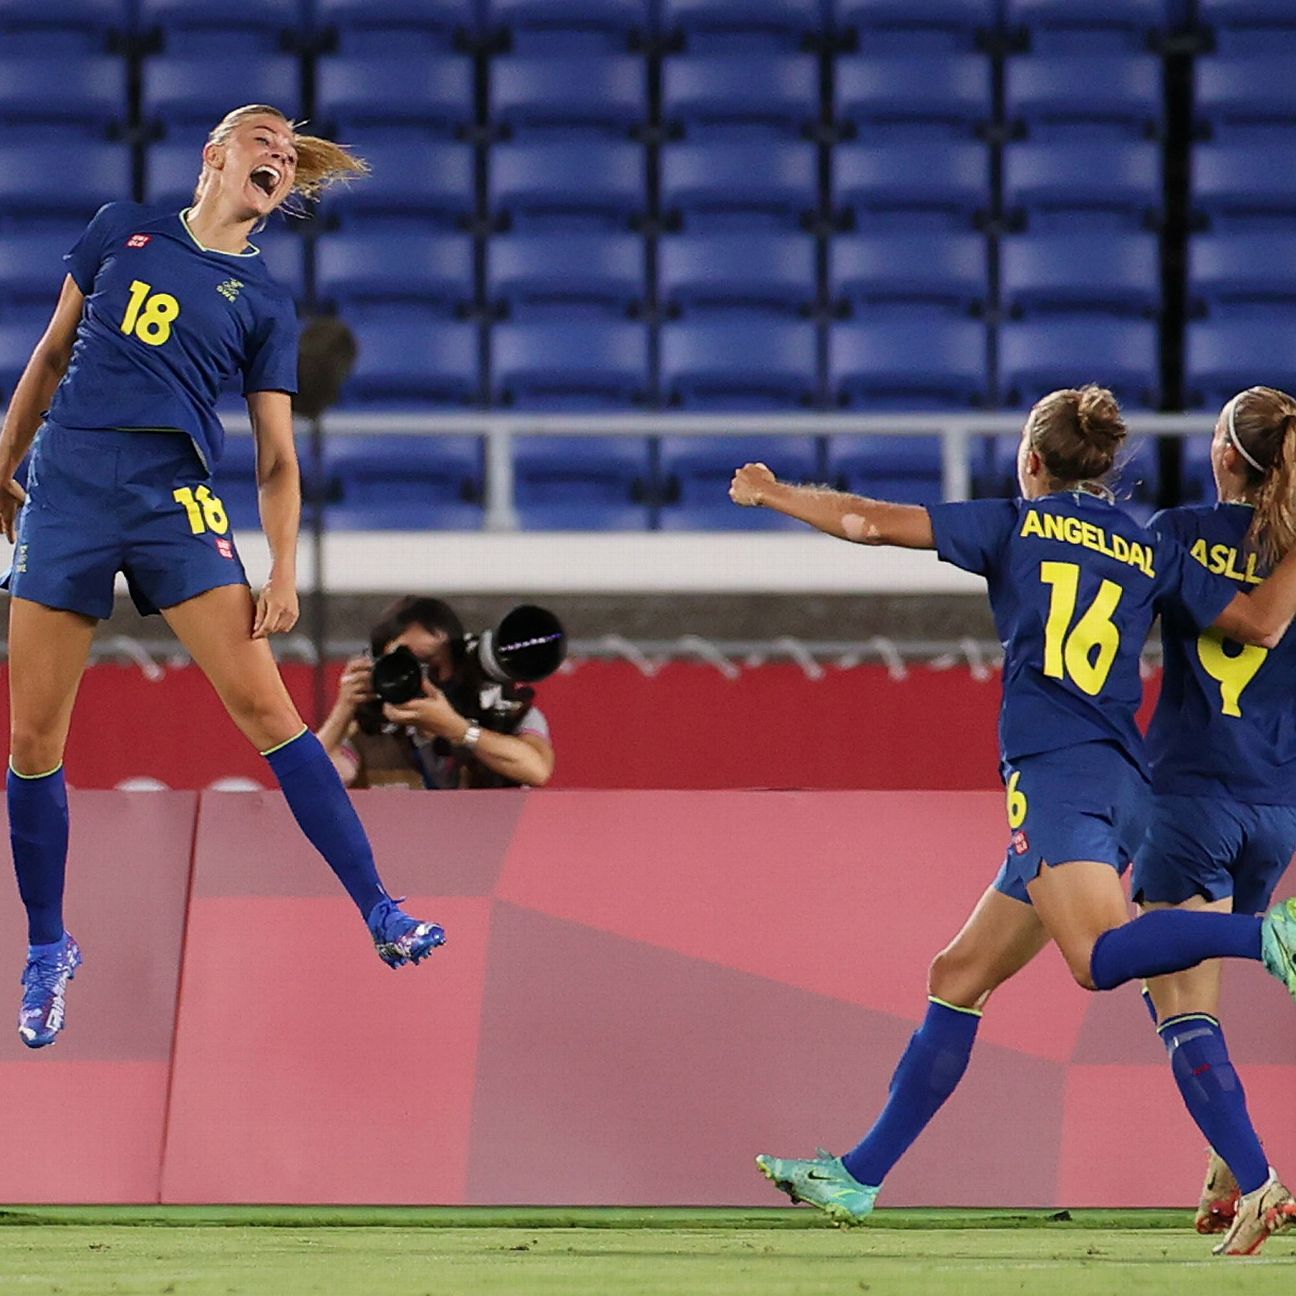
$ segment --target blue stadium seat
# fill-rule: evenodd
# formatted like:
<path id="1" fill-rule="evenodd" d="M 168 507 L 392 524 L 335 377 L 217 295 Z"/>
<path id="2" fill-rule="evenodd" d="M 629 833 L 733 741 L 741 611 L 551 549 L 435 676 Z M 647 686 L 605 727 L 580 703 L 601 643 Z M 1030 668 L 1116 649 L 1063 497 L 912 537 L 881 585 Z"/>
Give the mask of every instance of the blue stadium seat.
<path id="1" fill-rule="evenodd" d="M 471 302 L 474 296 L 474 250 L 472 237 L 466 234 L 430 232 L 411 228 L 384 239 L 377 231 L 337 232 L 320 237 L 315 247 L 317 297 L 344 310 L 352 303 L 397 300 L 450 312 Z"/>
<path id="2" fill-rule="evenodd" d="M 835 120 L 869 136 L 873 128 L 901 126 L 938 128 L 951 133 L 970 134 L 993 117 L 992 66 L 984 55 L 953 53 L 908 57 L 866 55 L 844 56 L 835 65 Z"/>
<path id="3" fill-rule="evenodd" d="M 348 318 L 358 345 L 357 363 L 342 395 L 349 406 L 393 406 L 415 402 L 451 407 L 465 406 L 481 398 L 479 333 L 473 323 L 445 320 L 428 311 L 399 305 L 354 310 Z"/>
<path id="4" fill-rule="evenodd" d="M 761 129 L 786 134 L 802 133 L 820 118 L 819 62 L 810 54 L 770 54 L 738 56 L 682 56 L 665 59 L 662 71 L 662 118 L 670 129 L 692 135 L 724 129 Z"/>
<path id="5" fill-rule="evenodd" d="M 1194 213 L 1214 226 L 1231 229 L 1262 224 L 1286 232 L 1296 214 L 1296 168 L 1285 165 L 1272 147 L 1258 144 L 1238 145 L 1220 142 L 1197 143 L 1193 151 L 1191 177 L 1191 196 Z"/>
<path id="6" fill-rule="evenodd" d="M 1015 314 L 1080 310 L 1150 316 L 1159 308 L 1161 296 L 1160 252 L 1156 234 L 1132 232 L 1080 233 L 1075 234 L 1005 235 L 1000 244 L 1000 299 L 1003 309 Z"/>
<path id="7" fill-rule="evenodd" d="M 816 145 L 808 141 L 763 141 L 759 143 L 726 142 L 722 144 L 667 144 L 661 151 L 661 202 L 663 210 L 682 220 L 690 231 L 761 223 L 776 228 L 794 228 L 806 221 L 818 206 L 818 162 Z"/>
<path id="8" fill-rule="evenodd" d="M 187 53 L 241 53 L 254 50 L 269 52 L 297 39 L 305 16 L 302 5 L 296 0 L 138 0 L 138 27 L 145 32 L 160 32 L 167 52 L 172 54 Z"/>
<path id="9" fill-rule="evenodd" d="M 827 462 L 829 484 L 847 492 L 895 502 L 928 505 L 942 501 L 942 454 L 939 436 L 866 435 L 837 435 L 828 437 Z"/>
<path id="10" fill-rule="evenodd" d="M 260 250 L 262 258 L 272 278 L 290 291 L 296 300 L 301 301 L 307 297 L 306 241 L 299 233 L 279 227 L 253 236 L 253 242 Z"/>
<path id="11" fill-rule="evenodd" d="M 1253 385 L 1261 374 L 1263 383 L 1288 391 L 1296 390 L 1296 311 L 1265 309 L 1232 312 L 1218 318 L 1190 321 L 1187 327 L 1184 384 L 1188 408 L 1216 410 L 1239 391 Z"/>
<path id="12" fill-rule="evenodd" d="M 1194 96 L 1196 115 L 1200 125 L 1221 138 L 1227 133 L 1239 143 L 1247 143 L 1242 133 L 1275 126 L 1290 129 L 1296 125 L 1296 92 L 1291 75 L 1292 59 L 1290 51 L 1285 54 L 1201 57 L 1194 64 L 1195 87 Z"/>
<path id="13" fill-rule="evenodd" d="M 803 530 L 805 526 L 771 510 L 738 508 L 728 498 L 728 489 L 735 469 L 750 461 L 765 462 L 783 480 L 800 481 L 818 480 L 822 475 L 820 448 L 816 437 L 788 435 L 768 436 L 693 436 L 667 435 L 659 440 L 659 464 L 667 499 L 659 514 L 661 529 L 672 531 L 713 530 Z"/>
<path id="14" fill-rule="evenodd" d="M 662 390 L 668 403 L 690 409 L 772 410 L 806 408 L 815 402 L 818 392 L 816 329 L 810 321 L 781 321 L 762 316 L 730 315 L 722 321 L 664 323 L 660 330 L 660 366 Z"/>
<path id="15" fill-rule="evenodd" d="M 77 125 L 101 129 L 123 125 L 129 114 L 127 63 L 118 57 L 51 54 L 44 56 L 33 54 L 0 58 L 0 127 L 36 125 Z"/>
<path id="16" fill-rule="evenodd" d="M 232 107 L 229 67 L 222 62 L 200 57 L 158 56 L 143 61 L 141 77 L 141 112 L 145 121 L 156 128 L 199 126 L 210 130 Z M 239 61 L 238 102 L 272 104 L 294 119 L 302 112 L 300 61 L 286 54 L 249 55 Z"/>
<path id="17" fill-rule="evenodd" d="M 496 58 L 490 62 L 490 123 L 515 135 L 539 131 L 597 130 L 621 135 L 647 121 L 647 68 L 642 58 L 626 54 L 579 58 Z"/>
<path id="18" fill-rule="evenodd" d="M 173 206 L 178 210 L 190 204 L 202 169 L 202 133 L 181 142 L 153 144 L 145 153 L 145 199 L 146 203 Z"/>
<path id="19" fill-rule="evenodd" d="M 94 140 L 63 132 L 55 136 L 21 131 L 7 132 L 0 139 L 0 220 L 60 217 L 87 221 L 105 201 L 129 197 L 132 190 L 130 146 L 124 143 Z"/>
<path id="20" fill-rule="evenodd" d="M 816 300 L 816 246 L 813 237 L 800 233 L 701 235 L 682 234 L 663 237 L 658 244 L 659 299 L 668 310 L 678 313 L 734 308 L 782 313 L 807 313 Z"/>
<path id="21" fill-rule="evenodd" d="M 473 33 L 477 26 L 477 0 L 314 0 L 318 28 L 333 34 L 340 49 L 347 54 L 411 54 L 421 50 L 451 49 L 460 39 Z"/>
<path id="22" fill-rule="evenodd" d="M 493 399 L 498 404 L 531 409 L 610 409 L 642 402 L 648 386 L 648 337 L 645 325 L 627 322 L 594 321 L 580 317 L 568 323 L 511 323 L 494 326 L 491 333 Z"/>
<path id="23" fill-rule="evenodd" d="M 48 0 L 6 0 L 0 8 L 0 43 L 9 55 L 91 54 L 104 51 L 111 40 L 120 41 L 133 26 L 133 6 L 130 0 L 60 0 L 59 5 L 51 5 Z"/>
<path id="24" fill-rule="evenodd" d="M 539 530 L 604 530 L 647 529 L 651 513 L 645 503 L 652 474 L 649 439 L 639 437 L 521 436 L 513 440 L 515 502 L 523 528 Z"/>
<path id="25" fill-rule="evenodd" d="M 1004 92 L 1004 113 L 1009 126 L 1038 139 L 1066 131 L 1065 140 L 1075 140 L 1082 131 L 1084 139 L 1092 139 L 1096 130 L 1132 137 L 1152 136 L 1160 127 L 1164 111 L 1162 61 L 1150 53 L 1112 55 L 1020 55 L 1006 61 Z"/>
<path id="26" fill-rule="evenodd" d="M 957 141 L 923 137 L 899 143 L 839 145 L 833 152 L 834 198 L 836 206 L 849 214 L 857 227 L 893 227 L 907 230 L 966 229 L 991 206 L 989 155 L 985 146 L 978 141 Z"/>
<path id="27" fill-rule="evenodd" d="M 989 291 L 987 242 L 981 233 L 917 234 L 889 232 L 838 236 L 829 243 L 829 280 L 832 299 L 849 305 L 863 316 L 874 306 L 902 304 L 937 306 L 965 313 L 984 308 Z"/>
<path id="28" fill-rule="evenodd" d="M 491 148 L 488 166 L 488 187 L 491 213 L 518 228 L 568 225 L 625 229 L 644 209 L 646 201 L 646 158 L 643 146 L 635 142 L 577 140 L 560 143 L 514 143 L 497 145 Z"/>
<path id="29" fill-rule="evenodd" d="M 865 322 L 835 323 L 829 333 L 829 382 L 834 399 L 840 404 L 860 409 L 966 409 L 987 403 L 987 332 L 984 324 L 922 309 L 893 309 L 883 317 L 875 313 Z"/>
<path id="30" fill-rule="evenodd" d="M 920 49 L 926 52 L 969 50 L 975 48 L 980 34 L 998 26 L 998 0 L 924 0 L 920 5 L 908 0 L 835 0 L 836 25 L 843 38 L 864 50 L 877 53 L 882 50 L 909 55 Z"/>
<path id="31" fill-rule="evenodd" d="M 346 138 L 347 132 L 366 131 L 376 127 L 407 127 L 449 133 L 471 126 L 476 118 L 473 63 L 462 54 L 427 54 L 403 56 L 339 55 L 320 57 L 316 63 L 316 116 Z"/>
<path id="32" fill-rule="evenodd" d="M 325 442 L 325 472 L 330 485 L 330 500 L 325 509 L 326 526 L 335 530 L 480 530 L 484 517 L 481 501 L 483 474 L 481 439 L 470 436 L 414 436 L 373 434 L 339 436 Z"/>
<path id="33" fill-rule="evenodd" d="M 1150 321 L 1103 318 L 1073 318 L 1007 322 L 999 330 L 999 400 L 1004 406 L 1027 407 L 1052 389 L 1077 387 L 1090 381 L 1112 389 L 1125 408 L 1156 408 L 1159 403 L 1159 345 L 1156 325 Z"/>
<path id="34" fill-rule="evenodd" d="M 1129 229 L 1144 228 L 1159 212 L 1162 201 L 1161 149 L 1152 141 L 1075 142 L 1063 147 L 1033 143 L 1010 143 L 1003 151 L 1003 201 L 1006 212 L 1040 230 L 1057 221 L 1063 229 L 1070 230 L 1080 224 Z"/>
<path id="35" fill-rule="evenodd" d="M 488 0 L 491 26 L 505 29 L 515 50 L 549 50 L 571 52 L 574 42 L 607 49 L 625 48 L 631 42 L 641 40 L 652 28 L 651 0 Z"/>
<path id="36" fill-rule="evenodd" d="M 1290 54 L 1296 46 L 1296 11 L 1287 0 L 1196 0 L 1197 21 L 1212 34 L 1216 48 L 1222 53 L 1269 55 L 1281 47 Z"/>
<path id="37" fill-rule="evenodd" d="M 1258 234 L 1237 233 L 1196 235 L 1189 242 L 1188 275 L 1188 295 L 1191 309 L 1202 311 L 1252 306 L 1296 307 L 1296 233 L 1266 232 Z"/>
<path id="38" fill-rule="evenodd" d="M 623 318 L 643 303 L 645 290 L 645 257 L 643 240 L 633 233 L 584 233 L 548 235 L 497 235 L 487 244 L 487 297 L 513 318 L 520 319 L 555 310 L 568 314 L 586 309 Z"/>
<path id="39" fill-rule="evenodd" d="M 1164 29 L 1167 19 L 1165 0 L 1123 0 L 1114 4 L 1107 0 L 1005 0 L 1005 22 L 1010 31 L 1023 32 L 1035 51 L 1072 52 L 1082 48 L 1094 50 L 1138 50 L 1146 47 L 1152 35 Z"/>
<path id="40" fill-rule="evenodd" d="M 660 20 L 664 33 L 682 39 L 691 52 L 734 52 L 767 46 L 795 50 L 823 29 L 823 13 L 819 0 L 660 0 Z"/>
<path id="41" fill-rule="evenodd" d="M 226 435 L 221 458 L 213 473 L 214 492 L 222 502 L 231 525 L 236 533 L 260 529 L 258 486 L 256 474 L 255 438 L 251 435 Z"/>
<path id="42" fill-rule="evenodd" d="M 0 326 L 0 403 L 7 403 L 54 309 L 50 307 L 38 315 L 33 309 L 21 312 L 6 311 Z"/>
<path id="43" fill-rule="evenodd" d="M 60 233 L 38 229 L 0 232 L 0 300 L 7 304 L 24 303 L 33 305 L 44 304 L 51 312 L 68 269 L 62 259 L 75 240 Z"/>
<path id="44" fill-rule="evenodd" d="M 666 504 L 658 511 L 658 530 L 669 532 L 780 531 L 805 533 L 807 529 L 804 523 L 772 510 L 761 508 L 741 508 L 726 500 L 719 503 L 691 504 Z"/>
<path id="45" fill-rule="evenodd" d="M 473 148 L 466 143 L 384 139 L 380 137 L 366 143 L 363 152 L 373 171 L 363 182 L 330 193 L 322 210 L 329 219 L 342 223 L 363 217 L 367 220 L 430 222 L 449 228 L 470 218 L 475 209 L 475 164 Z"/>

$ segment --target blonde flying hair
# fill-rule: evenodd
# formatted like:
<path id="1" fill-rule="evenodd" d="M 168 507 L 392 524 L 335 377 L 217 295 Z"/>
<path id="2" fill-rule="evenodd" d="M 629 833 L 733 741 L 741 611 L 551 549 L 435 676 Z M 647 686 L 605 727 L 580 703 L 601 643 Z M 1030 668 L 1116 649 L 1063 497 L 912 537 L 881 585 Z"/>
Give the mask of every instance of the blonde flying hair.
<path id="1" fill-rule="evenodd" d="M 1296 543 L 1296 398 L 1278 389 L 1256 385 L 1234 396 L 1223 412 L 1227 440 L 1244 464 L 1249 492 L 1254 495 L 1254 517 L 1246 541 L 1268 566 L 1277 563 Z"/>
<path id="2" fill-rule="evenodd" d="M 279 109 L 271 105 L 253 104 L 233 109 L 211 130 L 206 144 L 223 144 L 239 126 L 252 117 L 267 115 L 278 118 L 291 130 L 297 161 L 294 185 L 282 208 L 288 215 L 306 215 L 305 203 L 317 201 L 328 187 L 366 176 L 371 171 L 366 161 L 345 146 L 323 138 L 298 133 L 297 127 L 303 123 L 295 123 Z M 205 163 L 194 192 L 194 203 L 200 198 L 209 174 Z"/>

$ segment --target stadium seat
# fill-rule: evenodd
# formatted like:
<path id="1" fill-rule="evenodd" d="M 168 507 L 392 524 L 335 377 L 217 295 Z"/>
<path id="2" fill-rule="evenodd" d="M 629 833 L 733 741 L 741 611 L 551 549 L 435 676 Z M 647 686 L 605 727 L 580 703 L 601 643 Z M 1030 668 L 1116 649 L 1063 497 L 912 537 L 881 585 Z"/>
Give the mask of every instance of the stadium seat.
<path id="1" fill-rule="evenodd" d="M 348 318 L 358 345 L 357 364 L 342 393 L 349 406 L 392 406 L 416 401 L 430 405 L 463 406 L 481 399 L 479 331 L 472 323 L 445 320 L 426 310 L 397 305 L 356 309 Z"/>
<path id="2" fill-rule="evenodd" d="M 447 228 L 466 221 L 475 212 L 475 163 L 473 147 L 465 143 L 378 139 L 366 143 L 363 151 L 373 173 L 362 182 L 330 193 L 321 210 L 331 220 L 343 224 L 362 217 L 366 220 L 432 222 Z"/>
<path id="3" fill-rule="evenodd" d="M 596 130 L 622 135 L 647 121 L 647 67 L 643 59 L 627 54 L 579 58 L 495 58 L 490 63 L 489 115 L 491 124 L 516 136 L 528 136 L 534 131 Z"/>
<path id="4" fill-rule="evenodd" d="M 965 313 L 984 308 L 989 291 L 987 242 L 980 233 L 912 234 L 889 232 L 837 236 L 829 243 L 829 281 L 831 298 L 865 316 L 871 307 L 889 304 L 931 305 Z"/>
<path id="5" fill-rule="evenodd" d="M 1255 306 L 1296 307 L 1296 234 L 1266 231 L 1262 233 L 1197 234 L 1190 240 L 1188 250 L 1188 296 L 1191 309 L 1208 312 L 1223 308 Z"/>
<path id="6" fill-rule="evenodd" d="M 106 200 L 128 197 L 132 191 L 131 147 L 124 143 L 93 140 L 64 132 L 53 136 L 26 132 L 8 133 L 0 140 L 0 220 L 60 217 L 87 221 Z"/>
<path id="7" fill-rule="evenodd" d="M 514 499 L 524 529 L 549 530 L 610 530 L 647 529 L 651 517 L 646 501 L 652 474 L 650 443 L 643 437 L 519 436 L 513 439 Z"/>
<path id="8" fill-rule="evenodd" d="M 658 510 L 658 530 L 671 532 L 754 531 L 770 531 L 807 532 L 806 524 L 786 515 L 765 508 L 741 508 L 724 498 L 720 502 L 699 504 L 665 504 Z M 726 488 L 733 471 L 731 467 L 725 481 Z"/>
<path id="9" fill-rule="evenodd" d="M 622 230 L 644 211 L 646 200 L 646 158 L 643 146 L 635 142 L 575 140 L 562 143 L 513 143 L 496 145 L 489 151 L 488 188 L 492 215 L 515 227 L 588 226 Z"/>
<path id="10" fill-rule="evenodd" d="M 749 311 L 763 310 L 786 314 L 807 313 L 817 300 L 815 239 L 802 233 L 694 235 L 681 234 L 663 237 L 658 244 L 659 297 L 663 306 L 672 313 L 688 315 L 695 311 L 738 308 Z"/>
<path id="11" fill-rule="evenodd" d="M 843 39 L 863 50 L 910 54 L 920 47 L 925 52 L 968 50 L 975 48 L 980 35 L 998 26 L 998 0 L 924 0 L 920 5 L 908 0 L 835 0 L 836 26 Z"/>
<path id="12" fill-rule="evenodd" d="M 477 0 L 314 0 L 316 25 L 322 30 L 330 33 L 341 51 L 348 54 L 410 54 L 423 50 L 450 49 L 463 38 L 474 33 L 477 26 Z"/>
<path id="13" fill-rule="evenodd" d="M 52 306 L 40 315 L 31 310 L 19 314 L 12 311 L 6 311 L 0 324 L 0 403 L 7 403 L 32 354 L 34 347 L 39 340 L 53 310 Z"/>
<path id="14" fill-rule="evenodd" d="M 1164 111 L 1162 61 L 1151 54 L 1019 55 L 1006 60 L 1003 109 L 1008 125 L 1019 133 L 1039 139 L 1065 132 L 1067 141 L 1079 138 L 1092 139 L 1096 131 L 1132 137 L 1152 136 L 1159 130 Z"/>
<path id="15" fill-rule="evenodd" d="M 1214 226 L 1227 227 L 1231 230 L 1261 224 L 1286 232 L 1296 214 L 1296 169 L 1282 164 L 1272 147 L 1257 144 L 1237 145 L 1220 142 L 1204 142 L 1194 146 L 1191 173 L 1191 196 L 1194 213 Z"/>
<path id="16" fill-rule="evenodd" d="M 57 232 L 38 230 L 3 231 L 0 235 L 0 300 L 6 305 L 20 304 L 45 305 L 51 313 L 68 269 L 62 259 L 76 240 Z"/>
<path id="17" fill-rule="evenodd" d="M 497 404 L 530 409 L 610 409 L 643 402 L 648 388 L 648 337 L 645 325 L 628 322 L 592 321 L 580 317 L 569 322 L 511 323 L 494 326 L 491 333 L 493 399 Z"/>
<path id="18" fill-rule="evenodd" d="M 146 203 L 173 206 L 178 210 L 192 203 L 195 188 L 202 168 L 202 136 L 200 132 L 181 142 L 153 144 L 145 153 L 145 184 L 144 199 Z"/>
<path id="19" fill-rule="evenodd" d="M 306 239 L 291 229 L 271 228 L 260 234 L 253 235 L 253 242 L 259 248 L 266 267 L 274 281 L 288 289 L 296 300 L 301 301 L 307 297 Z"/>
<path id="20" fill-rule="evenodd" d="M 816 401 L 819 388 L 815 325 L 808 321 L 785 321 L 750 315 L 729 315 L 723 321 L 667 322 L 660 329 L 660 366 L 662 390 L 667 403 L 689 409 L 766 410 L 806 408 Z"/>
<path id="21" fill-rule="evenodd" d="M 834 323 L 829 331 L 829 378 L 831 393 L 838 404 L 861 409 L 967 409 L 987 403 L 987 331 L 984 324 L 922 309 L 894 309 L 883 318 L 875 313 L 864 322 Z"/>
<path id="22" fill-rule="evenodd" d="M 760 129 L 791 135 L 803 133 L 820 118 L 819 62 L 808 53 L 734 56 L 682 56 L 665 59 L 662 70 L 662 117 L 669 130 L 691 136 L 736 128 L 746 131 Z"/>
<path id="23" fill-rule="evenodd" d="M 738 508 L 728 499 L 728 490 L 734 471 L 748 461 L 766 462 L 782 480 L 811 481 L 822 478 L 821 453 L 817 437 L 789 435 L 761 436 L 695 436 L 667 435 L 659 439 L 659 470 L 667 498 L 659 513 L 659 527 L 671 531 L 712 530 L 804 530 L 804 524 L 767 509 Z"/>
<path id="24" fill-rule="evenodd" d="M 764 46 L 796 50 L 822 30 L 823 13 L 819 0 L 660 0 L 660 20 L 664 33 L 682 41 L 690 52 L 709 50 L 719 53 Z"/>
<path id="25" fill-rule="evenodd" d="M 1150 321 L 1103 318 L 1067 318 L 1004 323 L 999 330 L 999 402 L 1008 407 L 1027 407 L 1051 390 L 1093 382 L 1112 389 L 1125 408 L 1156 408 L 1159 403 L 1159 345 L 1156 325 Z"/>
<path id="26" fill-rule="evenodd" d="M 514 50 L 549 50 L 571 52 L 574 41 L 610 49 L 622 48 L 645 37 L 652 28 L 651 0 L 488 0 L 491 28 L 505 31 Z"/>
<path id="27" fill-rule="evenodd" d="M 223 504 L 226 514 L 235 533 L 260 529 L 258 486 L 256 474 L 255 440 L 252 435 L 226 435 L 220 461 L 212 474 L 215 493 Z"/>
<path id="28" fill-rule="evenodd" d="M 661 207 L 691 231 L 758 224 L 792 229 L 808 220 L 818 206 L 818 162 L 816 145 L 808 141 L 771 141 L 758 143 L 666 144 L 661 151 Z"/>
<path id="29" fill-rule="evenodd" d="M 100 129 L 123 126 L 129 114 L 127 64 L 121 58 L 50 53 L 44 56 L 33 54 L 0 58 L 0 128 L 30 125 L 76 125 Z"/>
<path id="30" fill-rule="evenodd" d="M 1073 234 L 1009 234 L 1000 242 L 1000 302 L 1005 311 L 1015 314 L 1085 310 L 1131 315 L 1153 315 L 1161 303 L 1160 253 L 1157 235 L 1141 232 L 1081 233 Z"/>
<path id="31" fill-rule="evenodd" d="M 471 436 L 415 436 L 376 434 L 339 436 L 325 442 L 325 468 L 330 500 L 325 509 L 326 524 L 332 530 L 479 530 L 485 517 L 481 505 L 483 473 L 481 438 Z"/>
<path id="32" fill-rule="evenodd" d="M 1296 12 L 1287 0 L 1195 0 L 1198 23 L 1211 34 L 1216 48 L 1220 53 L 1269 55 L 1280 47 L 1291 53 L 1296 47 Z"/>
<path id="33" fill-rule="evenodd" d="M 1051 221 L 1070 231 L 1080 224 L 1139 230 L 1155 219 L 1162 202 L 1161 149 L 1153 141 L 1077 141 L 1062 148 L 1037 143 L 1010 143 L 1003 151 L 1003 201 L 1006 213 L 1040 233 Z"/>
<path id="34" fill-rule="evenodd" d="M 912 57 L 861 55 L 841 57 L 835 64 L 835 120 L 872 140 L 875 128 L 900 126 L 936 128 L 951 133 L 970 134 L 993 117 L 992 65 L 984 55 L 952 53 Z"/>
<path id="35" fill-rule="evenodd" d="M 1257 309 L 1230 313 L 1224 318 L 1189 321 L 1186 332 L 1185 377 L 1185 404 L 1190 408 L 1216 410 L 1235 394 L 1255 383 L 1259 374 L 1263 383 L 1288 391 L 1296 390 L 1296 310 Z"/>
<path id="36" fill-rule="evenodd" d="M 1167 20 L 1166 0 L 1121 0 L 1116 5 L 1107 0 L 1004 0 L 1005 23 L 1009 31 L 1024 35 L 1033 50 L 1057 52 L 1075 51 L 1081 48 L 1095 51 L 1112 50 L 1137 50 L 1146 48 L 1152 35 L 1164 29 Z"/>
<path id="37" fill-rule="evenodd" d="M 103 52 L 111 41 L 121 42 L 133 26 L 133 5 L 131 0 L 63 0 L 56 6 L 45 0 L 6 0 L 0 8 L 0 44 L 8 55 L 53 55 L 61 53 L 82 55 Z"/>
<path id="38" fill-rule="evenodd" d="M 141 76 L 141 114 L 153 129 L 200 126 L 205 130 L 219 122 L 232 105 L 229 69 L 224 63 L 200 57 L 158 56 L 143 61 Z M 300 62 L 289 55 L 263 54 L 241 58 L 239 69 L 239 102 L 273 104 L 294 119 L 300 115 L 302 106 Z"/>
<path id="39" fill-rule="evenodd" d="M 299 0 L 138 0 L 138 27 L 145 33 L 160 34 L 167 53 L 211 54 L 256 51 L 271 52 L 298 38 L 305 15 Z"/>
<path id="40" fill-rule="evenodd" d="M 405 127 L 450 134 L 473 125 L 476 115 L 473 65 L 466 56 L 454 54 L 424 54 L 403 56 L 334 55 L 319 58 L 316 63 L 316 116 L 342 135 L 384 127 Z"/>
<path id="41" fill-rule="evenodd" d="M 965 230 L 991 206 L 989 154 L 981 142 L 920 138 L 901 143 L 840 145 L 833 150 L 834 195 L 837 208 L 848 214 L 857 227 L 893 227 L 908 230 Z"/>
<path id="42" fill-rule="evenodd" d="M 645 256 L 643 240 L 633 233 L 581 233 L 552 235 L 498 235 L 487 243 L 487 297 L 512 318 L 520 319 L 556 309 L 566 314 L 585 309 L 624 318 L 643 303 L 645 290 Z"/>
<path id="43" fill-rule="evenodd" d="M 316 297 L 344 311 L 349 304 L 393 300 L 419 304 L 448 312 L 472 302 L 474 295 L 474 246 L 468 234 L 427 232 L 411 228 L 391 237 L 381 238 L 377 231 L 338 232 L 325 235 L 316 242 Z"/>
<path id="44" fill-rule="evenodd" d="M 839 490 L 894 502 L 928 505 L 942 501 L 942 450 L 939 436 L 867 435 L 834 435 L 827 439 L 827 474 L 829 483 Z"/>
<path id="45" fill-rule="evenodd" d="M 1247 143 L 1244 133 L 1271 127 L 1296 128 L 1296 91 L 1291 78 L 1292 57 L 1288 54 L 1201 57 L 1194 64 L 1194 104 L 1199 125 L 1217 137 L 1229 136 L 1239 143 Z"/>

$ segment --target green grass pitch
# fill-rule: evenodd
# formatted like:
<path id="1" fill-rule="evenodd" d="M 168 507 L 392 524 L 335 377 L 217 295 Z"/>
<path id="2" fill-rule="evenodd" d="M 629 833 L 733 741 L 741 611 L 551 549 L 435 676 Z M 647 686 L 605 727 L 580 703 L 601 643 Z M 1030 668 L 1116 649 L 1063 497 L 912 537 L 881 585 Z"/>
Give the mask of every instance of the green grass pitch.
<path id="1" fill-rule="evenodd" d="M 1209 1241 L 1193 1233 L 1187 1212 L 883 1210 L 865 1226 L 848 1232 L 833 1228 L 809 1209 L 425 1208 L 217 1208 L 19 1207 L 0 1209 L 0 1291 L 7 1296 L 224 1296 L 267 1293 L 277 1296 L 370 1296 L 383 1291 L 412 1296 L 742 1296 L 767 1292 L 785 1296 L 872 1293 L 876 1296 L 999 1296 L 1017 1292 L 1055 1296 L 1182 1296 L 1185 1291 L 1209 1291 L 1212 1296 L 1289 1292 L 1296 1273 L 1296 1237 L 1277 1237 L 1255 1259 L 1223 1260 L 1210 1256 Z"/>

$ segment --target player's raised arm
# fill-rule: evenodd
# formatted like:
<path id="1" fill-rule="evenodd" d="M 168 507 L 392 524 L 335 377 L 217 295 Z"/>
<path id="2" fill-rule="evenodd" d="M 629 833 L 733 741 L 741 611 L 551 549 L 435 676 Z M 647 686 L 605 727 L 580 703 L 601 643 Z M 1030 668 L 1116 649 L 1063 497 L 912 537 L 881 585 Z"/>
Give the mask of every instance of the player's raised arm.
<path id="1" fill-rule="evenodd" d="M 780 482 L 764 463 L 748 463 L 736 471 L 729 492 L 732 501 L 742 506 L 763 506 L 796 518 L 826 533 L 851 542 L 874 545 L 887 545 L 917 549 L 934 549 L 935 542 L 929 514 L 923 506 L 888 503 L 812 485 L 802 485 Z"/>

